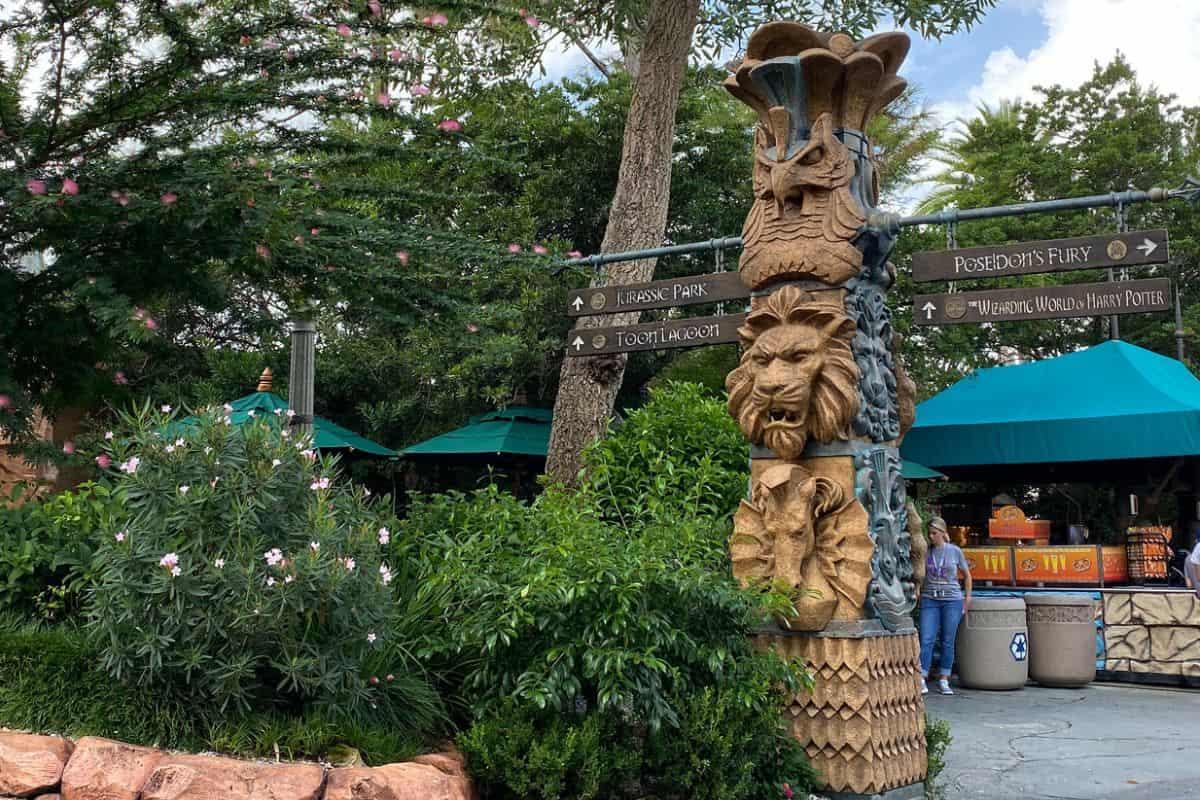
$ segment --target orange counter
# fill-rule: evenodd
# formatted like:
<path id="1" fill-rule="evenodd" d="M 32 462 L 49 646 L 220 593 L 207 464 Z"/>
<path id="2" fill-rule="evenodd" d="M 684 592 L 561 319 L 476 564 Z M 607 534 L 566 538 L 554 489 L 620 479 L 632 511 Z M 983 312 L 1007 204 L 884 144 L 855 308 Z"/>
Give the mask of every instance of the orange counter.
<path id="1" fill-rule="evenodd" d="M 1101 586 L 1128 581 L 1128 572 L 1125 548 L 1121 546 L 1037 546 L 1003 547 L 964 547 L 963 549 L 973 580 L 979 582 L 990 582 L 1005 585 L 1054 585 Z"/>

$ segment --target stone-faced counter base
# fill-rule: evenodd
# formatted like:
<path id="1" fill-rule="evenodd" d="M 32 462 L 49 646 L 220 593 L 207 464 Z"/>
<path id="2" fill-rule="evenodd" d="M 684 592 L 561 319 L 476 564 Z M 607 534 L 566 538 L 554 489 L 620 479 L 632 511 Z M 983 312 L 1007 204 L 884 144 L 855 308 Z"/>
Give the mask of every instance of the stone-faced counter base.
<path id="1" fill-rule="evenodd" d="M 773 630 L 758 635 L 757 644 L 803 660 L 817 677 L 813 691 L 796 696 L 790 708 L 792 736 L 804 744 L 809 759 L 822 778 L 827 796 L 850 798 L 884 796 L 889 800 L 909 798 L 904 792 L 920 792 L 927 768 L 924 705 L 920 690 L 919 640 L 915 630 L 886 632 L 876 622 L 840 623 L 821 633 L 801 633 Z"/>
<path id="2" fill-rule="evenodd" d="M 326 770 L 316 763 L 250 761 L 217 756 L 174 754 L 95 737 L 84 737 L 76 743 L 58 736 L 43 736 L 0 730 L 0 797 L 40 798 L 53 792 L 54 800 L 299 800 L 474 800 L 477 795 L 465 772 L 461 757 L 453 752 L 421 756 L 411 762 L 383 766 Z"/>

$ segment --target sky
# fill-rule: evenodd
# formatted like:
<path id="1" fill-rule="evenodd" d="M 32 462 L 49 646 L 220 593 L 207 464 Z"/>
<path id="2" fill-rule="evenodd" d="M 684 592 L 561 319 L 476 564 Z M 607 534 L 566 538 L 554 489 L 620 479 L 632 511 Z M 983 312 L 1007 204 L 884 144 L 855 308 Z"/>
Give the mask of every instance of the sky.
<path id="1" fill-rule="evenodd" d="M 1143 82 L 1175 95 L 1185 104 L 1200 104 L 1200 0 L 1003 0 L 973 29 L 939 41 L 914 38 L 913 46 L 901 74 L 920 89 L 926 102 L 946 124 L 973 114 L 981 101 L 994 106 L 1004 99 L 1037 99 L 1033 86 L 1057 84 L 1075 87 L 1088 78 L 1096 62 L 1106 63 L 1119 51 L 1127 57 Z M 546 57 L 547 80 L 593 69 L 579 51 L 553 52 Z"/>

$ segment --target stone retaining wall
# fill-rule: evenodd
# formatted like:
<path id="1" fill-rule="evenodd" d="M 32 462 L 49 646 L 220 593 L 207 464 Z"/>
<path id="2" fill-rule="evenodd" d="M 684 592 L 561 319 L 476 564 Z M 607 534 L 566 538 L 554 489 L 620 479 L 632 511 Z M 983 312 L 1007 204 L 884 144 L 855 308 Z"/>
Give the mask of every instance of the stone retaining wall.
<path id="1" fill-rule="evenodd" d="M 1200 600 L 1192 592 L 1176 591 L 1126 591 L 1105 589 L 1103 593 L 1104 613 L 1105 669 L 1110 672 L 1123 672 L 1169 676 L 1187 679 L 1200 679 Z"/>
<path id="2" fill-rule="evenodd" d="M 84 737 L 75 742 L 61 737 L 0 731 L 0 798 L 35 798 L 39 800 L 302 800 L 476 800 L 476 794 L 457 753 L 429 754 L 406 762 L 374 767 L 326 768 L 316 763 L 247 761 L 217 756 L 177 754 L 96 737 Z"/>

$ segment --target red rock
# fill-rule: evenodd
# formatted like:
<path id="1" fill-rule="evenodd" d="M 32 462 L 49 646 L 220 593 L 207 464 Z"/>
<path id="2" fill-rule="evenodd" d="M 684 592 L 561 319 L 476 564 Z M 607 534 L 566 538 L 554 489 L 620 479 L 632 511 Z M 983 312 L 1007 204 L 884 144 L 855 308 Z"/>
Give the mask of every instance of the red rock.
<path id="1" fill-rule="evenodd" d="M 135 746 L 97 737 L 86 737 L 79 740 L 62 776 L 61 792 L 63 800 L 137 800 L 152 771 L 166 754 L 155 749 Z"/>
<path id="2" fill-rule="evenodd" d="M 166 757 L 155 767 L 142 791 L 142 800 L 317 800 L 322 786 L 323 769 L 315 764 L 281 764 L 254 762 L 211 756 L 180 755 Z"/>
<path id="3" fill-rule="evenodd" d="M 2 731 L 0 735 L 0 795 L 20 797 L 31 797 L 57 789 L 72 748 L 69 741 L 59 737 L 27 734 Z"/>
<path id="4" fill-rule="evenodd" d="M 473 800 L 475 796 L 471 783 L 463 777 L 449 775 L 436 767 L 426 764 L 407 762 L 386 765 L 374 768 L 344 768 L 330 771 L 323 800 Z"/>
<path id="5" fill-rule="evenodd" d="M 455 749 L 450 749 L 446 751 L 435 753 L 424 754 L 411 759 L 411 763 L 431 765 L 448 776 L 463 778 L 468 777 L 465 767 L 465 761 L 462 755 Z"/>

